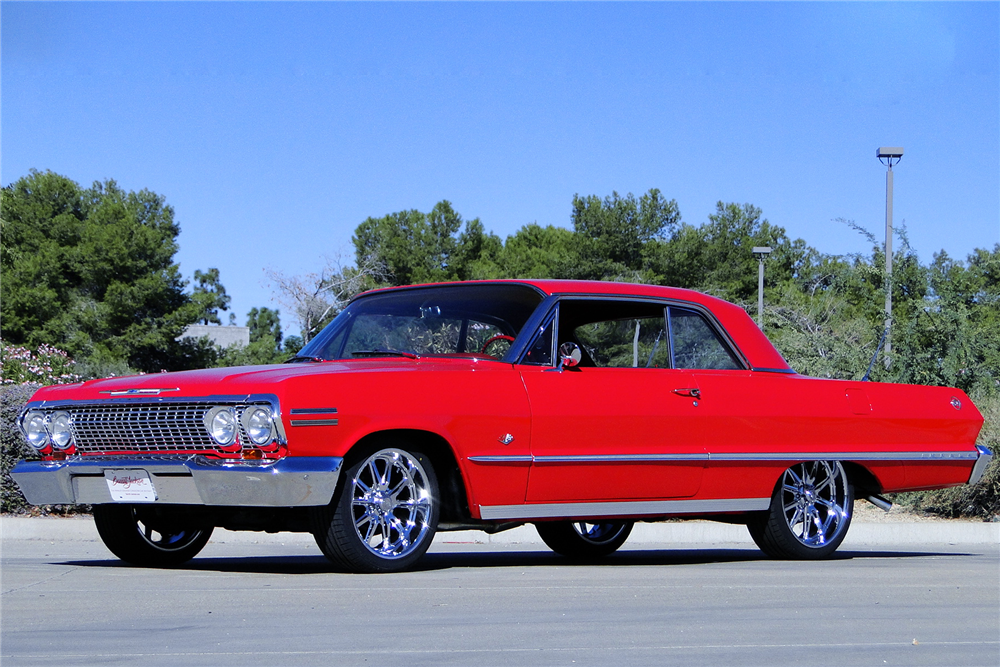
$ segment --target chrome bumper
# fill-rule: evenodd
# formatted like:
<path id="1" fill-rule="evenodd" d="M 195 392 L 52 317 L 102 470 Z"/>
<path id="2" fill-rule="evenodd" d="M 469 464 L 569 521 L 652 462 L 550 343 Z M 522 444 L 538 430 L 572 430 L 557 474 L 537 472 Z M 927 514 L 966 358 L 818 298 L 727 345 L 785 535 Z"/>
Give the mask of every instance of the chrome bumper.
<path id="1" fill-rule="evenodd" d="M 342 465 L 342 457 L 287 457 L 274 462 L 226 462 L 199 456 L 151 456 L 129 457 L 75 457 L 62 461 L 20 461 L 10 473 L 30 504 L 101 504 L 114 502 L 104 474 L 105 470 L 145 470 L 150 477 L 156 496 L 155 503 L 230 506 L 266 506 L 281 507 L 326 505 L 331 501 Z"/>
<path id="2" fill-rule="evenodd" d="M 993 457 L 991 450 L 986 447 L 981 445 L 977 445 L 977 449 L 979 457 L 974 467 L 969 479 L 968 484 L 975 484 L 982 478 L 989 464 Z"/>

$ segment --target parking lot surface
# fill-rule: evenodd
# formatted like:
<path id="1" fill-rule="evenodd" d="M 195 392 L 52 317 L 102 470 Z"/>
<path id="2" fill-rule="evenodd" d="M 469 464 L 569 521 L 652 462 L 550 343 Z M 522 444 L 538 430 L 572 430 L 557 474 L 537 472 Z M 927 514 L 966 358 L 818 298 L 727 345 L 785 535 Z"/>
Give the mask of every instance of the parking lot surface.
<path id="1" fill-rule="evenodd" d="M 214 542 L 184 568 L 170 570 L 136 569 L 114 559 L 98 540 L 4 539 L 2 558 L 2 616 L 0 662 L 6 667 L 22 665 L 476 665 L 838 665 L 1000 665 L 1000 554 L 996 544 L 846 545 L 834 560 L 818 562 L 771 562 L 749 544 L 636 544 L 597 564 L 571 564 L 534 543 L 482 544 L 450 541 L 442 534 L 416 571 L 385 576 L 334 573 L 317 548 L 298 536 L 275 535 L 254 541 Z"/>

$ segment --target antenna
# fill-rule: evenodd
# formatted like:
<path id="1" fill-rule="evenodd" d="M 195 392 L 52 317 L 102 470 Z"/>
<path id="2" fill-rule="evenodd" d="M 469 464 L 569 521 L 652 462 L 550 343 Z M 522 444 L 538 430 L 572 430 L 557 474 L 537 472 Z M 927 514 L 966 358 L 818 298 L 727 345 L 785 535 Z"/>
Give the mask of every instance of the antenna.
<path id="1" fill-rule="evenodd" d="M 865 374 L 861 381 L 865 382 L 870 381 L 870 374 L 888 333 L 889 329 L 887 326 L 883 331 L 883 332 L 876 350 Z"/>

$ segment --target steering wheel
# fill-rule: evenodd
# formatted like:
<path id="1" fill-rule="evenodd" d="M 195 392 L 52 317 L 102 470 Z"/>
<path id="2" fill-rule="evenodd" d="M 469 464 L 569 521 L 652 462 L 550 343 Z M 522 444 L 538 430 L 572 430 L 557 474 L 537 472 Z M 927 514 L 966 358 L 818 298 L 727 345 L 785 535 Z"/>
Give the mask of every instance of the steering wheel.
<path id="1" fill-rule="evenodd" d="M 479 353 L 487 354 L 486 350 L 490 347 L 489 346 L 495 342 L 503 340 L 511 343 L 516 339 L 512 336 L 502 334 L 498 334 L 488 339 L 482 346 Z"/>

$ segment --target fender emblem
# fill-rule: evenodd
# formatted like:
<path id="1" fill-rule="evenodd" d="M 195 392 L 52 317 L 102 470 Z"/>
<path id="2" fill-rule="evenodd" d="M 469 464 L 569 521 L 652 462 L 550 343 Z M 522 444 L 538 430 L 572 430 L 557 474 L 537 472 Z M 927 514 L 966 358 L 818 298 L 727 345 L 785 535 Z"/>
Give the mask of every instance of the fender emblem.
<path id="1" fill-rule="evenodd" d="M 498 439 L 499 442 L 504 445 L 508 445 L 515 440 L 513 435 L 507 433 Z"/>

